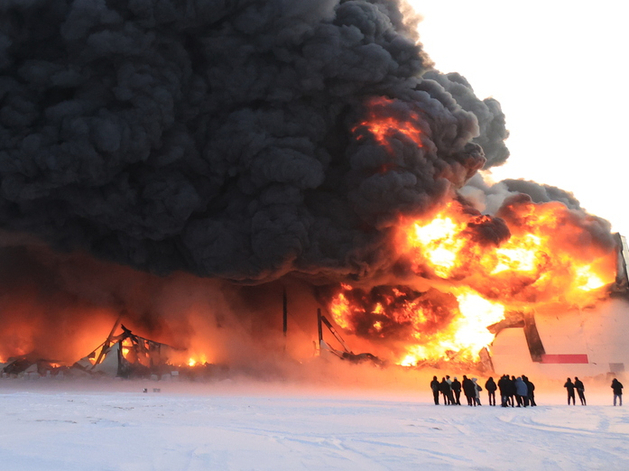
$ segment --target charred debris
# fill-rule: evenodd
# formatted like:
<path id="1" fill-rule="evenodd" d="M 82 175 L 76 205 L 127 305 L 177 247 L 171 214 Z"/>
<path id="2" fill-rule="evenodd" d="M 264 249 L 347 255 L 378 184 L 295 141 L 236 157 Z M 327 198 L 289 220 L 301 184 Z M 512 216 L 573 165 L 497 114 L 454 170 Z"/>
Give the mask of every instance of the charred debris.
<path id="1" fill-rule="evenodd" d="M 121 315 L 115 322 L 107 337 L 93 350 L 70 366 L 64 365 L 58 360 L 44 358 L 35 351 L 28 354 L 9 358 L 4 365 L 0 364 L 0 373 L 4 378 L 75 377 L 115 377 L 128 379 L 141 378 L 149 378 L 155 380 L 199 379 L 223 379 L 229 376 L 230 366 L 210 363 L 181 364 L 173 360 L 185 357 L 185 350 L 138 335 L 121 323 Z M 317 309 L 318 339 L 315 350 L 315 356 L 323 356 L 328 352 L 339 359 L 353 364 L 370 363 L 379 367 L 388 366 L 386 362 L 369 352 L 354 353 L 326 316 Z M 288 316 L 286 291 L 284 290 L 282 308 L 282 333 L 286 338 L 288 329 Z"/>
<path id="2" fill-rule="evenodd" d="M 99 377 L 140 378 L 148 378 L 156 380 L 176 380 L 180 377 L 189 378 L 223 377 L 228 369 L 226 366 L 206 363 L 193 366 L 174 364 L 172 359 L 175 354 L 184 350 L 134 334 L 131 330 L 121 323 L 119 318 L 104 341 L 91 352 L 70 366 L 62 365 L 59 361 L 41 358 L 36 352 L 10 358 L 0 371 L 3 377 Z"/>
<path id="3" fill-rule="evenodd" d="M 357 363 L 370 362 L 377 366 L 384 366 L 385 362 L 376 356 L 370 353 L 361 353 L 357 354 L 350 350 L 346 343 L 327 318 L 322 314 L 319 308 L 317 312 L 318 336 L 318 351 L 320 355 L 323 352 L 328 352 L 342 360 L 348 361 L 352 363 Z M 341 347 L 337 349 L 324 339 L 324 325 Z"/>

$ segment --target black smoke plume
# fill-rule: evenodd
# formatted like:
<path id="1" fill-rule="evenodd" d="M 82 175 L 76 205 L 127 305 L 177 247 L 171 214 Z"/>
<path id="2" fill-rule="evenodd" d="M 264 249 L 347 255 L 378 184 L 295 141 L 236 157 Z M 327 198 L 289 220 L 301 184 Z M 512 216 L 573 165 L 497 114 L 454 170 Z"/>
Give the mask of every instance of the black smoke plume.
<path id="1" fill-rule="evenodd" d="M 477 169 L 503 163 L 508 156 L 504 116 L 497 101 L 477 99 L 465 79 L 457 74 L 439 74 L 417 40 L 416 25 L 403 16 L 399 0 L 3 0 L 0 6 L 0 225 L 6 232 L 33 235 L 60 251 L 86 251 L 104 259 L 163 275 L 180 269 L 197 275 L 254 283 L 272 280 L 292 271 L 311 275 L 364 277 L 387 262 L 387 234 L 397 214 L 416 214 L 452 196 Z M 424 141 L 421 149 L 401 136 L 394 137 L 395 164 L 380 170 L 391 157 L 373 138 L 357 139 L 353 130 L 366 114 L 365 105 L 374 97 L 386 97 L 394 103 L 391 114 L 419 110 Z"/>

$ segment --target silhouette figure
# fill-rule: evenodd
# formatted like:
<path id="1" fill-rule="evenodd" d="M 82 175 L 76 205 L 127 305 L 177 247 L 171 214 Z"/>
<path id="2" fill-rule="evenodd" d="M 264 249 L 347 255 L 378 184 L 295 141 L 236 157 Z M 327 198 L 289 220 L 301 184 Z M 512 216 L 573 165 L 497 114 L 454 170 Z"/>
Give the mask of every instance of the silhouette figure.
<path id="1" fill-rule="evenodd" d="M 451 394 L 451 390 L 450 386 L 444 377 L 441 382 L 440 385 L 440 390 L 443 396 L 445 406 L 446 405 L 450 405 L 451 403 L 450 398 Z"/>
<path id="2" fill-rule="evenodd" d="M 509 376 L 505 374 L 499 379 L 498 383 L 498 387 L 500 391 L 501 399 L 501 406 L 506 408 L 509 404 L 509 396 L 510 384 Z"/>
<path id="3" fill-rule="evenodd" d="M 430 384 L 431 389 L 433 394 L 434 402 L 435 405 L 439 405 L 440 384 L 437 378 L 437 376 L 434 376 L 433 379 Z"/>
<path id="4" fill-rule="evenodd" d="M 462 386 L 460 381 L 458 381 L 457 377 L 454 377 L 453 382 L 452 380 L 451 388 L 454 395 L 455 403 L 457 405 L 461 405 L 460 400 L 460 398 Z"/>
<path id="5" fill-rule="evenodd" d="M 622 392 L 623 386 L 615 377 L 612 382 L 611 387 L 613 390 L 614 397 L 613 404 L 615 407 L 618 399 L 619 401 L 619 406 L 622 406 Z"/>
<path id="6" fill-rule="evenodd" d="M 586 401 L 584 393 L 584 384 L 580 381 L 578 377 L 575 377 L 574 385 L 579 397 L 581 404 L 585 406 L 586 405 Z"/>
<path id="7" fill-rule="evenodd" d="M 575 404 L 575 386 L 573 382 L 572 384 L 571 378 L 567 378 L 567 382 L 563 386 L 567 389 L 568 401 L 568 405 L 571 405 L 570 404 L 571 399 L 574 406 Z"/>
<path id="8" fill-rule="evenodd" d="M 489 405 L 491 406 L 495 406 L 496 404 L 495 391 L 496 393 L 497 386 L 493 378 L 494 377 L 489 377 L 485 384 L 485 389 L 487 390 L 488 394 Z"/>

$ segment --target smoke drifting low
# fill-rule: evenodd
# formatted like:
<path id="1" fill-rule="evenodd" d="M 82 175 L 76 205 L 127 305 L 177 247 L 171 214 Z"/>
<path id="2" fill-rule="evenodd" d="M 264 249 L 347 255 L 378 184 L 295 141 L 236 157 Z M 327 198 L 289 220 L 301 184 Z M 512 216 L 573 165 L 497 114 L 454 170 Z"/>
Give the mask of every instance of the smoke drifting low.
<path id="1" fill-rule="evenodd" d="M 10 241 L 4 240 L 5 247 L 0 251 L 0 281 L 3 287 L 0 297 L 0 359 L 23 355 L 70 365 L 93 350 L 104 341 L 115 320 L 120 316 L 122 323 L 138 334 L 186 351 L 181 354 L 203 356 L 207 362 L 230 365 L 234 367 L 273 370 L 275 361 L 274 352 L 282 352 L 286 342 L 281 333 L 282 292 L 284 288 L 289 290 L 290 327 L 291 333 L 288 344 L 291 353 L 303 358 L 313 354 L 311 333 L 314 327 L 316 307 L 314 300 L 308 300 L 309 286 L 297 280 L 284 280 L 255 286 L 237 285 L 221 280 L 200 277 L 180 272 L 163 277 L 108 262 L 103 262 L 83 253 L 61 254 L 41 245 L 7 246 Z"/>

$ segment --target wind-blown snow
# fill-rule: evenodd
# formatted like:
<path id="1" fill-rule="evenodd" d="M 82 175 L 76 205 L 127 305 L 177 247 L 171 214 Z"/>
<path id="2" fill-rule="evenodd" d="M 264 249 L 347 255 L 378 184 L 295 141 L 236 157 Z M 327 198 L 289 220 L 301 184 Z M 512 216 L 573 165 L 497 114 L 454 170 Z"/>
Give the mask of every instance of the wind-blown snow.
<path id="1" fill-rule="evenodd" d="M 79 471 L 288 470 L 446 470 L 450 469 L 501 470 L 629 470 L 629 407 L 613 407 L 611 391 L 590 394 L 588 407 L 564 405 L 560 384 L 558 390 L 538 391 L 536 408 L 433 406 L 427 386 L 414 394 L 323 391 L 272 388 L 269 384 L 243 388 L 224 383 L 214 384 L 94 381 L 78 386 L 71 382 L 12 380 L 0 380 L 0 469 L 14 471 Z"/>

